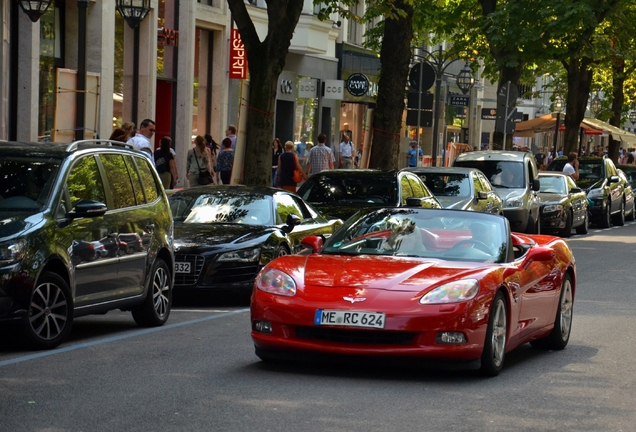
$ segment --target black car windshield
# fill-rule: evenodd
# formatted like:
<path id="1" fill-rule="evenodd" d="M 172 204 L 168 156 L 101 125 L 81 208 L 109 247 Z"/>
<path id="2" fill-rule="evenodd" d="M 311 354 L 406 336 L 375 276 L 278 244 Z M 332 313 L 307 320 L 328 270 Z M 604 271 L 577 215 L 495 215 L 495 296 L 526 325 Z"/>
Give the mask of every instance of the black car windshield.
<path id="1" fill-rule="evenodd" d="M 545 176 L 543 174 L 540 178 L 540 192 L 545 193 L 551 193 L 565 195 L 567 194 L 565 182 L 565 178 L 558 176 Z"/>
<path id="2" fill-rule="evenodd" d="M 42 209 L 47 202 L 51 193 L 53 183 L 61 161 L 48 158 L 42 158 L 3 156 L 0 160 L 0 211 L 37 211 Z"/>
<path id="3" fill-rule="evenodd" d="M 170 205 L 174 220 L 188 224 L 195 223 L 236 223 L 252 225 L 274 225 L 272 200 L 270 196 L 255 194 L 231 195 L 206 193 L 199 195 L 176 194 L 170 197 Z"/>
<path id="4" fill-rule="evenodd" d="M 395 205 L 397 201 L 396 176 L 383 174 L 373 175 L 366 174 L 362 175 L 349 174 L 345 175 L 322 173 L 311 178 L 297 191 L 305 201 L 316 203 L 361 204 L 365 203 Z"/>
<path id="5" fill-rule="evenodd" d="M 429 209 L 401 209 L 393 208 L 359 213 L 353 217 L 327 241 L 320 252 L 326 254 L 351 255 L 388 255 L 460 261 L 493 262 L 506 262 L 509 249 L 509 230 L 504 217 L 475 212 Z"/>
<path id="6" fill-rule="evenodd" d="M 470 178 L 468 174 L 450 174 L 426 172 L 428 173 L 418 173 L 419 176 L 433 194 L 437 196 L 460 197 L 467 197 L 472 196 L 470 182 Z"/>
<path id="7" fill-rule="evenodd" d="M 602 158 L 588 159 L 583 158 L 579 160 L 579 181 L 587 180 L 587 183 L 605 178 L 604 171 L 603 173 L 604 163 Z M 567 161 L 563 159 L 561 160 L 555 160 L 549 167 L 550 171 L 562 172 Z"/>
<path id="8" fill-rule="evenodd" d="M 504 188 L 525 188 L 523 162 L 508 161 L 480 160 L 476 161 L 455 161 L 454 166 L 476 168 L 482 171 L 486 175 L 493 187 Z"/>

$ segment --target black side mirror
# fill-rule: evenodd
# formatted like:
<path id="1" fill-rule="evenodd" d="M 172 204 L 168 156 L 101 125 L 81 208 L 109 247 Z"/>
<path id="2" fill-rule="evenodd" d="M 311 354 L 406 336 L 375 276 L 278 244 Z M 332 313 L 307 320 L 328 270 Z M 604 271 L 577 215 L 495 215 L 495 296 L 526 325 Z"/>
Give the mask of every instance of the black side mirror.
<path id="1" fill-rule="evenodd" d="M 477 199 L 480 200 L 486 200 L 488 197 L 488 193 L 484 191 L 478 191 Z"/>
<path id="2" fill-rule="evenodd" d="M 609 183 L 616 183 L 620 181 L 618 180 L 620 180 L 618 176 L 614 175 L 609 178 Z"/>
<path id="3" fill-rule="evenodd" d="M 539 191 L 540 189 L 540 180 L 538 179 L 533 179 L 532 183 L 532 187 L 533 191 Z"/>
<path id="4" fill-rule="evenodd" d="M 300 224 L 301 224 L 302 220 L 297 215 L 293 214 L 289 214 L 287 217 L 286 221 L 286 225 L 283 226 L 282 229 L 287 234 L 293 231 L 294 227 Z"/>
<path id="5" fill-rule="evenodd" d="M 418 197 L 408 197 L 406 200 L 406 207 L 422 207 L 423 199 Z"/>
<path id="6" fill-rule="evenodd" d="M 570 189 L 570 193 L 580 193 L 584 191 L 581 188 L 577 187 L 573 187 Z"/>
<path id="7" fill-rule="evenodd" d="M 70 218 L 91 217 L 96 217 L 104 215 L 108 209 L 104 203 L 88 200 L 80 200 L 75 207 L 68 215 Z"/>

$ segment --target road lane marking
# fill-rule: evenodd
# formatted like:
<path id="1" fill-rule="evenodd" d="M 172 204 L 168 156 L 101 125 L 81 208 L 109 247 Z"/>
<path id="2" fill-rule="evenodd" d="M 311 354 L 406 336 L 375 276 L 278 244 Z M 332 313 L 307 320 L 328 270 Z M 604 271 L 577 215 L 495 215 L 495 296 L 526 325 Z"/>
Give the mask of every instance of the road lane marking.
<path id="1" fill-rule="evenodd" d="M 161 331 L 168 330 L 179 327 L 194 324 L 247 312 L 251 309 L 247 308 L 234 311 L 183 322 L 171 324 L 153 328 L 140 330 L 130 333 L 106 338 L 52 350 L 37 353 L 19 357 L 10 360 L 0 361 L 0 367 L 32 360 L 86 348 L 107 343 L 126 339 Z"/>

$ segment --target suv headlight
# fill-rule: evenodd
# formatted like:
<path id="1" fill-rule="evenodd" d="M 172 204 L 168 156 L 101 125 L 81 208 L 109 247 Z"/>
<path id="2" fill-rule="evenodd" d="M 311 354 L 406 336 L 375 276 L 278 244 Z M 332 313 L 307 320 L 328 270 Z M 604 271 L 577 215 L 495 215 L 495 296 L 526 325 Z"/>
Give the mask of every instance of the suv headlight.
<path id="1" fill-rule="evenodd" d="M 260 248 L 252 248 L 235 251 L 227 252 L 222 254 L 218 256 L 218 261 L 223 262 L 254 262 L 259 260 L 260 254 Z"/>
<path id="2" fill-rule="evenodd" d="M 296 293 L 296 284 L 292 277 L 285 273 L 277 269 L 269 268 L 258 275 L 255 284 L 259 290 L 273 294 L 287 296 L 294 296 Z"/>
<path id="3" fill-rule="evenodd" d="M 23 240 L 19 240 L 12 243 L 8 243 L 0 244 L 0 266 L 15 264 L 23 259 L 24 255 L 25 244 Z"/>
<path id="4" fill-rule="evenodd" d="M 563 206 L 561 205 L 546 205 L 544 208 L 544 213 L 549 213 L 553 212 L 562 211 L 563 210 Z"/>
<path id="5" fill-rule="evenodd" d="M 475 297 L 479 290 L 479 282 L 475 279 L 467 279 L 448 283 L 436 288 L 429 292 L 420 299 L 420 304 L 436 304 L 457 303 L 469 300 Z"/>
<path id="6" fill-rule="evenodd" d="M 515 207 L 515 208 L 519 207 L 523 207 L 524 203 L 523 196 L 517 196 L 509 198 L 505 201 L 505 207 Z"/>

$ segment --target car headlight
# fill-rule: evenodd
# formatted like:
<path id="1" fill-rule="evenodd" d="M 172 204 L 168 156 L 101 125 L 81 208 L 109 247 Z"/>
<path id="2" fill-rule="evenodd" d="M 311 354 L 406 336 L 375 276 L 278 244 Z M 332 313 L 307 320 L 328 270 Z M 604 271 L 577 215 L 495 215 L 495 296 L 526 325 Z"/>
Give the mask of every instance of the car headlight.
<path id="1" fill-rule="evenodd" d="M 544 208 L 544 213 L 547 213 L 561 211 L 563 210 L 563 206 L 561 205 L 546 205 Z"/>
<path id="2" fill-rule="evenodd" d="M 24 255 L 25 243 L 21 240 L 12 243 L 8 243 L 0 244 L 0 265 L 2 266 L 15 264 L 23 259 Z"/>
<path id="3" fill-rule="evenodd" d="M 508 207 L 523 207 L 523 197 L 521 196 L 517 196 L 507 199 L 505 202 L 505 206 Z"/>
<path id="4" fill-rule="evenodd" d="M 258 248 L 252 248 L 235 251 L 227 252 L 222 254 L 218 256 L 218 261 L 225 262 L 254 262 L 259 260 L 261 250 Z"/>
<path id="5" fill-rule="evenodd" d="M 479 290 L 479 282 L 475 279 L 466 279 L 448 283 L 434 289 L 425 295 L 420 300 L 420 304 L 436 304 L 457 303 L 467 301 L 475 297 Z"/>
<path id="6" fill-rule="evenodd" d="M 278 269 L 270 268 L 259 274 L 255 282 L 257 288 L 262 291 L 274 294 L 286 296 L 294 296 L 296 293 L 296 284 L 292 277 Z"/>

